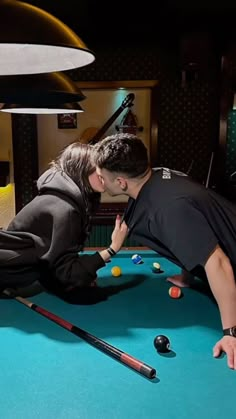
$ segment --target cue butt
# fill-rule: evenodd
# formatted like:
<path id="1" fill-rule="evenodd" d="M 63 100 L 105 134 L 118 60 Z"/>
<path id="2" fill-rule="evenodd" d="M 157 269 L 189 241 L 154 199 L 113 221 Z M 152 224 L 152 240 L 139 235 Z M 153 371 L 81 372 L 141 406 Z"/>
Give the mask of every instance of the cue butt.
<path id="1" fill-rule="evenodd" d="M 115 347 L 101 339 L 81 329 L 76 326 L 72 325 L 71 332 L 75 334 L 90 344 L 111 357 L 117 360 L 133 369 L 137 371 L 141 374 L 151 379 L 156 378 L 156 370 L 152 367 L 148 365 L 119 349 Z"/>
<path id="2" fill-rule="evenodd" d="M 152 367 L 148 365 L 128 354 L 113 346 L 99 338 L 65 320 L 51 312 L 24 298 L 23 297 L 14 295 L 14 291 L 7 289 L 3 291 L 4 296 L 5 295 L 13 298 L 17 301 L 32 310 L 43 316 L 84 340 L 90 344 L 104 353 L 117 360 L 140 373 L 150 379 L 156 378 L 156 370 Z"/>
<path id="3" fill-rule="evenodd" d="M 142 374 L 151 379 L 155 378 L 156 376 L 156 370 L 148 365 L 144 363 L 125 353 L 124 352 L 121 356 L 121 361 L 131 368 L 133 368 Z"/>

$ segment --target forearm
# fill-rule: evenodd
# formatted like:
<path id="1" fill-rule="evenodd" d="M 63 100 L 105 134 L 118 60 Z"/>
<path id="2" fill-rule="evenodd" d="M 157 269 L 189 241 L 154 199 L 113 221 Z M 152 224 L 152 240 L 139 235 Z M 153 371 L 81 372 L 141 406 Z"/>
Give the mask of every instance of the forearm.
<path id="1" fill-rule="evenodd" d="M 115 256 L 116 253 L 118 253 L 121 247 L 121 245 L 116 243 L 112 241 L 111 245 L 107 248 L 100 251 L 99 253 L 102 258 L 103 259 L 105 263 L 109 261 L 112 256 Z"/>
<path id="2" fill-rule="evenodd" d="M 99 251 L 99 253 L 104 262 L 108 262 L 110 260 L 111 256 L 107 249 L 106 249 Z"/>
<path id="3" fill-rule="evenodd" d="M 210 287 L 218 305 L 220 312 L 222 325 L 223 329 L 231 327 L 236 325 L 236 285 L 233 270 L 229 260 L 225 255 L 223 258 L 215 258 L 214 263 L 206 263 L 206 271 Z"/>
<path id="4" fill-rule="evenodd" d="M 128 229 L 126 223 L 122 221 L 121 217 L 118 215 L 116 216 L 115 227 L 111 236 L 111 243 L 109 247 L 108 248 L 101 251 L 99 253 L 104 262 L 106 262 L 120 250 L 125 239 L 127 235 Z"/>

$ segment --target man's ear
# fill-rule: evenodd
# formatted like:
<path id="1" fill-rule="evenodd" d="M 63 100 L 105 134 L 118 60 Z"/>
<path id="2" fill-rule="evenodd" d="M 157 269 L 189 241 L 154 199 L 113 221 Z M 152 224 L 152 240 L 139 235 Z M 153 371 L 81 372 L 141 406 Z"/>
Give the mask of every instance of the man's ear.
<path id="1" fill-rule="evenodd" d="M 125 178 L 121 177 L 117 177 L 117 179 L 116 179 L 120 187 L 123 191 L 126 191 L 128 187 L 127 180 Z"/>

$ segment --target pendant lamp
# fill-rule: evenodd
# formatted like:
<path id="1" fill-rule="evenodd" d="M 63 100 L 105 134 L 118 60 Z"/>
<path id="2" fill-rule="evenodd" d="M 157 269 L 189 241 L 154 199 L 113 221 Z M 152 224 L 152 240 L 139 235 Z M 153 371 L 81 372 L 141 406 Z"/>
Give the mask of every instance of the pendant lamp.
<path id="1" fill-rule="evenodd" d="M 49 13 L 35 6 L 16 0 L 0 0 L 0 75 L 36 74 L 73 69 L 85 66 L 93 62 L 95 58 L 94 54 L 87 47 L 77 34 L 61 21 Z"/>
<path id="2" fill-rule="evenodd" d="M 12 76 L 0 76 L 0 102 L 5 103 L 26 104 L 44 105 L 69 103 L 72 102 L 79 102 L 85 99 L 84 95 L 77 85 L 65 74 L 62 72 L 52 72 L 52 73 Z"/>
<path id="3" fill-rule="evenodd" d="M 80 106 L 78 102 L 73 102 L 75 103 L 55 104 L 42 104 L 38 105 L 34 103 L 35 104 L 26 104 L 28 105 L 22 104 L 2 104 L 2 108 L 0 110 L 1 112 L 19 114 L 66 114 L 79 113 L 84 112 L 83 108 Z"/>

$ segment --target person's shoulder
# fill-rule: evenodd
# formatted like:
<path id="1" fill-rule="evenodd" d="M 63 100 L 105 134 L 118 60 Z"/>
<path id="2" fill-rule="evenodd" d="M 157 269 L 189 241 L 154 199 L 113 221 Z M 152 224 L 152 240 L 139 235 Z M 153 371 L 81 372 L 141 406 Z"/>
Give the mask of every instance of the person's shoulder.
<path id="1" fill-rule="evenodd" d="M 190 177 L 185 173 L 181 171 L 172 169 L 165 167 L 153 167 L 152 170 L 152 178 L 156 180 L 175 180 L 186 179 Z"/>
<path id="2" fill-rule="evenodd" d="M 151 188 L 155 188 L 155 187 L 167 189 L 171 189 L 176 185 L 185 183 L 188 178 L 188 175 L 184 174 L 185 173 L 169 169 L 169 168 L 162 167 L 160 168 L 154 168 L 152 169 L 152 173 L 148 183 L 150 187 Z"/>
<path id="3" fill-rule="evenodd" d="M 151 175 L 146 184 L 151 186 L 152 185 L 158 183 L 162 178 L 162 172 L 161 168 L 152 168 L 151 173 Z"/>

